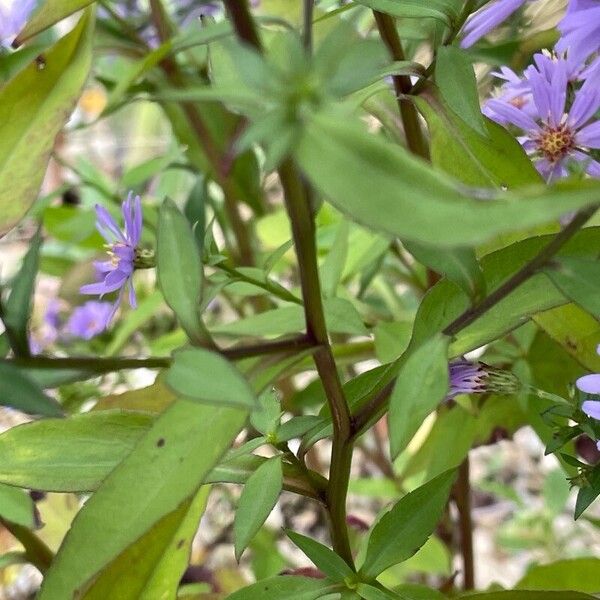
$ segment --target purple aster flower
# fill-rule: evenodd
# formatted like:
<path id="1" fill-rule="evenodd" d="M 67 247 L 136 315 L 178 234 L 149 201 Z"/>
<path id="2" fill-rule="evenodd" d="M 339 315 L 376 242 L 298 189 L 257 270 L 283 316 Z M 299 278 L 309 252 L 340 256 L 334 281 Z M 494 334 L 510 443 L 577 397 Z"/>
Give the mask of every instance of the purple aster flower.
<path id="1" fill-rule="evenodd" d="M 446 399 L 451 399 L 460 394 L 496 393 L 505 394 L 512 394 L 519 390 L 520 385 L 518 380 L 512 373 L 491 367 L 481 362 L 473 362 L 462 359 L 451 361 L 449 365 L 449 373 L 450 389 Z"/>
<path id="2" fill-rule="evenodd" d="M 519 140 L 529 155 L 534 159 L 537 169 L 549 182 L 568 175 L 568 166 L 579 163 L 589 175 L 600 178 L 600 164 L 589 155 L 589 150 L 600 148 L 600 122 L 592 120 L 600 105 L 600 88 L 597 84 L 598 80 L 597 73 L 588 77 L 580 89 L 575 92 L 573 101 L 568 111 L 566 105 L 569 79 L 566 60 L 558 60 L 543 64 L 543 68 L 532 65 L 525 71 L 525 76 L 530 86 L 532 102 L 536 113 L 531 115 L 508 102 L 496 99 L 489 100 L 485 110 L 490 117 L 501 124 L 511 124 L 523 130 L 523 134 Z"/>
<path id="3" fill-rule="evenodd" d="M 463 32 L 464 36 L 461 42 L 461 47 L 466 48 L 470 47 L 518 10 L 527 0 L 494 0 L 469 17 L 464 27 Z"/>
<path id="4" fill-rule="evenodd" d="M 112 319 L 122 298 L 124 291 L 128 288 L 130 306 L 136 308 L 136 298 L 131 279 L 139 256 L 139 245 L 142 227 L 142 218 L 141 201 L 139 196 L 135 196 L 130 192 L 126 200 L 122 205 L 122 211 L 124 222 L 123 232 L 113 218 L 104 207 L 96 204 L 97 221 L 96 225 L 98 230 L 108 243 L 108 253 L 111 258 L 107 261 L 93 263 L 100 278 L 99 282 L 82 286 L 79 291 L 83 294 L 102 295 L 120 290 L 118 296 L 108 320 Z"/>
<path id="5" fill-rule="evenodd" d="M 565 16 L 558 25 L 561 36 L 555 47 L 558 51 L 567 53 L 570 59 L 582 65 L 588 57 L 600 50 L 600 0 L 570 0 Z"/>
<path id="6" fill-rule="evenodd" d="M 29 16 L 36 4 L 36 0 L 12 0 L 4 1 L 0 0 L 0 45 L 9 46 L 17 35 L 25 25 Z"/>
<path id="7" fill-rule="evenodd" d="M 75 308 L 68 321 L 66 327 L 70 335 L 88 340 L 101 333 L 106 329 L 113 313 L 113 305 L 107 302 L 93 301 L 88 301 L 83 305 Z"/>

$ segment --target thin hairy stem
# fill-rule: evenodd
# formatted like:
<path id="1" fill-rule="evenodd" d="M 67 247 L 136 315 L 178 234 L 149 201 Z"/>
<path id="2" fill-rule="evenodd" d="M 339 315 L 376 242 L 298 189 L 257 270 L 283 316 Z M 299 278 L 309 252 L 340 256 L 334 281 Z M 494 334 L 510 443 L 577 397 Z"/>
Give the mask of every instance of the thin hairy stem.
<path id="1" fill-rule="evenodd" d="M 406 75 L 394 75 L 392 79 L 403 124 L 408 148 L 415 154 L 428 160 L 429 152 L 421 126 L 418 113 L 413 103 L 405 99 L 412 87 L 410 77 Z M 405 55 L 393 17 L 378 11 L 372 11 L 381 37 L 388 49 L 390 55 L 394 61 L 405 61 Z"/>
<path id="2" fill-rule="evenodd" d="M 467 456 L 459 468 L 457 481 L 455 485 L 453 494 L 458 514 L 458 523 L 460 535 L 460 550 L 462 558 L 463 568 L 463 590 L 470 590 L 475 588 L 475 571 L 473 541 L 473 525 L 471 511 L 471 495 L 469 458 Z"/>
<path id="3" fill-rule="evenodd" d="M 316 368 L 324 387 L 333 422 L 333 439 L 329 483 L 327 489 L 327 505 L 334 550 L 353 568 L 353 561 L 346 522 L 346 501 L 352 456 L 351 429 L 350 415 L 333 355 L 326 328 L 319 278 L 316 249 L 315 227 L 311 206 L 309 190 L 302 180 L 295 164 L 288 158 L 280 166 L 278 172 L 283 189 L 286 208 L 290 219 L 299 268 L 304 304 L 307 335 L 317 348 L 313 355 Z M 246 0 L 223 0 L 227 9 L 239 39 L 261 52 L 262 45 Z"/>

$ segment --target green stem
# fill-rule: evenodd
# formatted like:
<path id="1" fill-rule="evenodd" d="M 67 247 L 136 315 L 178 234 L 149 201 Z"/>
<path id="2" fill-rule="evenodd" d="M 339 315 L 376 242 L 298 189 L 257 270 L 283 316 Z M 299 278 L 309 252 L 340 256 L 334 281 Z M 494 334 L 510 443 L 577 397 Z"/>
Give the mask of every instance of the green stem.
<path id="1" fill-rule="evenodd" d="M 307 336 L 320 346 L 313 357 L 326 394 L 333 421 L 333 437 L 329 483 L 327 490 L 327 503 L 334 550 L 352 567 L 353 560 L 349 542 L 346 521 L 346 501 L 353 447 L 350 440 L 351 430 L 350 415 L 327 334 L 317 265 L 315 227 L 304 187 L 293 162 L 287 158 L 280 167 L 279 174 L 284 192 L 285 203 L 291 223 L 296 252 L 298 260 L 304 302 Z"/>
<path id="2" fill-rule="evenodd" d="M 408 148 L 415 154 L 427 160 L 429 156 L 429 152 L 421 126 L 418 113 L 414 104 L 406 99 L 412 87 L 410 77 L 406 75 L 393 75 L 393 81 L 405 133 Z M 394 61 L 404 61 L 406 58 L 393 17 L 375 10 L 373 12 L 380 35 Z"/>
<path id="3" fill-rule="evenodd" d="M 56 358 L 37 355 L 32 357 L 21 357 L 9 359 L 0 359 L 0 364 L 12 364 L 18 367 L 40 369 L 68 369 L 88 371 L 92 373 L 105 373 L 119 370 L 143 368 L 168 368 L 173 360 L 169 357 L 152 357 L 143 359 L 131 358 L 120 358 L 78 357 Z M 300 352 L 313 348 L 318 351 L 318 346 L 305 335 L 301 334 L 293 337 L 276 340 L 270 340 L 252 345 L 242 346 L 218 350 L 219 354 L 230 360 L 236 360 L 279 353 Z"/>
<path id="4" fill-rule="evenodd" d="M 268 279 L 266 282 L 255 279 L 231 267 L 224 263 L 218 263 L 215 267 L 228 273 L 241 281 L 246 282 L 261 288 L 269 292 L 273 295 L 285 301 L 300 305 L 303 304 L 301 300 L 293 294 L 284 288 L 274 285 Z"/>
<path id="5" fill-rule="evenodd" d="M 460 535 L 460 548 L 463 564 L 463 590 L 473 590 L 475 586 L 474 554 L 473 547 L 473 527 L 471 511 L 471 497 L 470 474 L 469 457 L 467 456 L 459 468 L 457 481 L 454 487 L 454 499 L 458 514 L 458 520 Z"/>
<path id="6" fill-rule="evenodd" d="M 278 173 L 284 192 L 284 201 L 289 215 L 298 262 L 304 303 L 307 336 L 317 348 L 313 356 L 317 370 L 323 384 L 332 416 L 334 429 L 329 483 L 327 489 L 327 502 L 333 546 L 334 550 L 352 567 L 354 563 L 349 542 L 346 520 L 346 501 L 352 455 L 350 415 L 328 337 L 324 314 L 317 263 L 315 228 L 309 195 L 292 160 L 288 158 L 280 165 Z M 224 0 L 239 39 L 249 44 L 258 51 L 262 51 L 262 45 L 254 22 L 250 14 L 246 0 Z"/>
<path id="7" fill-rule="evenodd" d="M 313 41 L 312 36 L 313 23 L 314 5 L 314 0 L 304 0 L 303 13 L 303 43 L 307 53 L 311 53 Z"/>

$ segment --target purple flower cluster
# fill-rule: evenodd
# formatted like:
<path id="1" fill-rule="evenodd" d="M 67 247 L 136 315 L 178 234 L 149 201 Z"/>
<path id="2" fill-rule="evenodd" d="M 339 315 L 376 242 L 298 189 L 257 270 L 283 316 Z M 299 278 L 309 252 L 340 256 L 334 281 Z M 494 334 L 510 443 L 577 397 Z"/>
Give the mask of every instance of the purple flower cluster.
<path id="1" fill-rule="evenodd" d="M 558 25 L 561 36 L 552 53 L 542 52 L 535 55 L 533 62 L 520 77 L 508 67 L 502 67 L 495 75 L 504 82 L 496 97 L 487 102 L 483 110 L 485 115 L 504 126 L 511 126 L 518 130 L 518 139 L 547 183 L 568 176 L 571 172 L 586 173 L 593 177 L 600 177 L 600 163 L 594 157 L 596 150 L 600 149 L 600 124 L 595 115 L 600 109 L 600 59 L 597 55 L 600 49 L 600 0 L 570 0 L 565 16 Z M 469 47 L 499 24 L 524 4 L 526 0 L 492 0 L 468 20 L 464 28 L 463 47 Z"/>
<path id="2" fill-rule="evenodd" d="M 94 263 L 99 281 L 95 283 L 85 285 L 80 288 L 80 293 L 102 296 L 119 290 L 118 296 L 107 319 L 107 323 L 111 321 L 120 303 L 126 289 L 128 288 L 129 302 L 132 307 L 136 308 L 136 298 L 134 289 L 131 281 L 138 255 L 142 229 L 142 218 L 141 199 L 130 192 L 122 207 L 122 212 L 124 223 L 123 231 L 106 209 L 100 205 L 96 205 L 97 223 L 97 229 L 107 242 L 109 260 Z"/>
<path id="3" fill-rule="evenodd" d="M 30 14 L 36 6 L 36 0 L 9 0 L 7 4 L 0 2 L 0 46 L 9 46 L 17 35 L 25 25 Z"/>

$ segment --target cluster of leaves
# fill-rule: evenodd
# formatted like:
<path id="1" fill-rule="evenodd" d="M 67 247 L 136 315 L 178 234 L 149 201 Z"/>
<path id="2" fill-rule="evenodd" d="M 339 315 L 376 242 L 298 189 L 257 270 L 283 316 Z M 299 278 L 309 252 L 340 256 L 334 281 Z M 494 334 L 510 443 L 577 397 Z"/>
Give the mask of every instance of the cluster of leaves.
<path id="1" fill-rule="evenodd" d="M 283 490 L 306 496 L 329 515 L 333 549 L 292 530 L 287 535 L 319 570 L 321 578 L 269 575 L 229 596 L 235 600 L 362 598 L 366 600 L 445 598 L 443 591 L 386 580 L 386 572 L 411 558 L 433 536 L 450 500 L 461 510 L 457 470 L 472 449 L 529 424 L 551 452 L 558 452 L 565 475 L 578 486 L 577 517 L 600 495 L 600 468 L 576 453 L 573 440 L 585 435 L 597 440 L 599 427 L 584 415 L 569 388 L 577 376 L 600 367 L 595 349 L 600 339 L 600 229 L 591 221 L 600 192 L 598 180 L 570 180 L 546 186 L 513 135 L 481 114 L 472 60 L 508 52 L 504 45 L 465 52 L 452 43 L 475 3 L 452 0 L 358 0 L 354 3 L 263 1 L 253 21 L 243 0 L 226 2 L 230 17 L 204 18 L 181 29 L 160 0 L 149 2 L 154 37 L 106 3 L 44 0 L 17 39 L 24 47 L 1 56 L 0 110 L 12 115 L 0 123 L 0 231 L 7 232 L 28 218 L 41 223 L 18 272 L 1 292 L 0 403 L 39 418 L 0 434 L 0 520 L 22 543 L 25 551 L 3 563 L 30 561 L 45 575 L 39 598 L 175 598 L 211 484 L 243 484 L 233 527 L 236 559 L 252 544 Z M 39 271 L 62 279 L 61 298 L 72 306 L 82 302 L 76 291 L 103 245 L 94 228 L 94 202 L 114 210 L 128 188 L 144 194 L 144 243 L 155 248 L 157 290 L 144 290 L 138 308 L 122 314 L 112 329 L 90 343 L 55 342 L 53 355 L 31 356 L 32 300 Z M 75 173 L 82 204 L 54 203 L 67 187 L 37 198 L 48 158 L 83 87 L 93 79 L 107 97 L 98 119 L 117 119 L 143 106 L 168 124 L 174 140 L 166 153 L 124 170 L 114 182 L 85 161 L 65 165 Z M 348 540 L 345 505 L 353 449 L 385 413 L 389 426 L 388 476 L 396 498 L 362 540 Z M 447 402 L 448 361 L 482 347 L 485 360 L 520 375 L 521 389 L 510 397 L 494 393 Z M 90 494 L 54 556 L 34 532 L 34 504 L 25 490 Z M 583 578 L 564 586 L 563 570 L 532 571 L 517 591 L 493 591 L 471 596 L 485 600 L 583 599 L 596 590 Z M 158 369 L 156 383 L 142 390 L 110 395 L 111 375 L 138 368 Z M 309 468 L 304 456 L 324 437 L 333 441 L 329 478 Z M 429 69 L 398 54 L 400 38 L 409 57 L 419 44 L 428 44 L 436 57 Z M 86 6 L 70 32 L 59 38 L 51 26 Z M 432 426 L 417 450 L 407 448 L 425 419 L 435 412 Z M 301 388 L 293 375 L 317 371 L 318 376 Z M 405 86 L 406 96 L 398 98 L 387 78 Z M 578 213 L 560 234 L 559 217 Z M 377 359 L 379 366 L 354 370 L 364 359 Z M 581 573 L 597 570 L 597 562 L 582 562 Z M 535 49 L 510 46 L 515 56 Z M 440 587 L 457 595 L 451 579 Z M 85 119 L 72 125 L 87 132 Z M 282 189 L 272 189 L 275 172 Z M 126 346 L 135 357 L 120 355 Z"/>

